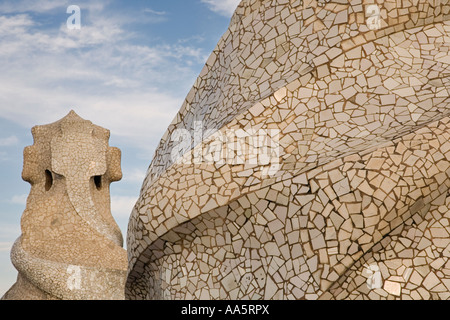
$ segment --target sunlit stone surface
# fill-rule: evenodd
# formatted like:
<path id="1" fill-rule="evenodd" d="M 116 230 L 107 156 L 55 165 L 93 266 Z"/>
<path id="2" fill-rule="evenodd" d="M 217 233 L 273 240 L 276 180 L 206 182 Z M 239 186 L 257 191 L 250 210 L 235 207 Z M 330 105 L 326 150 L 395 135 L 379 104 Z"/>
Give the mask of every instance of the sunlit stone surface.
<path id="1" fill-rule="evenodd" d="M 81 118 L 72 111 L 66 117 L 52 124 L 34 127 L 32 131 L 35 144 L 24 149 L 24 158 L 23 179 L 31 184 L 31 188 L 26 207 L 21 220 L 22 234 L 12 247 L 11 260 L 19 272 L 17 281 L 2 299 L 124 299 L 124 288 L 127 266 L 126 250 L 122 248 L 123 239 L 120 230 L 111 215 L 109 188 L 111 182 L 120 180 L 122 176 L 120 165 L 120 149 L 108 147 L 109 131 Z"/>
<path id="2" fill-rule="evenodd" d="M 450 98 L 450 4 L 448 0 L 374 1 L 366 0 L 345 1 L 243 0 L 236 10 L 229 28 L 220 40 L 157 149 L 130 220 L 127 242 L 129 265 L 125 297 L 132 299 L 446 299 L 450 296 L 449 232 L 450 202 Z M 251 147 L 249 139 L 240 141 L 244 148 L 236 148 L 239 133 L 265 129 L 267 141 L 276 142 L 279 151 L 268 154 L 269 161 L 254 161 L 255 153 L 238 153 Z M 208 152 L 230 132 L 235 133 L 227 150 L 233 156 L 209 161 Z M 185 132 L 191 133 L 186 145 Z"/>

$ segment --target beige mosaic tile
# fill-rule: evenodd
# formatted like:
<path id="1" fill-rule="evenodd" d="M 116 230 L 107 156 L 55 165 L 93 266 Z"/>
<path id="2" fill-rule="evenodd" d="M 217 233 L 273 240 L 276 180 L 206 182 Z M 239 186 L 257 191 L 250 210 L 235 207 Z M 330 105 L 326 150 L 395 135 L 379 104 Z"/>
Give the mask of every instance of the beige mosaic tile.
<path id="1" fill-rule="evenodd" d="M 294 299 L 359 298 L 446 298 L 444 287 L 448 278 L 443 268 L 446 261 L 426 261 L 406 279 L 402 278 L 410 266 L 401 262 L 424 257 L 444 258 L 433 250 L 432 239 L 445 239 L 448 223 L 443 217 L 450 182 L 449 97 L 450 1 L 331 1 L 243 0 L 235 13 L 229 27 L 214 50 L 176 117 L 161 140 L 130 219 L 127 238 L 129 267 L 125 295 L 130 299 Z M 417 245 L 393 239 L 399 229 L 406 228 L 419 216 L 423 219 L 429 214 L 435 219 Z M 382 273 L 370 282 L 384 282 L 382 287 L 368 288 L 368 271 L 378 273 L 362 263 L 390 238 L 395 246 L 378 259 Z M 436 272 L 424 272 L 428 263 L 441 264 Z M 276 146 L 261 158 L 262 146 L 272 146 Z M 398 260 L 390 258 L 398 251 L 405 257 Z M 413 280 L 418 288 L 407 287 L 406 283 Z M 178 143 L 186 132 L 183 146 Z M 266 137 L 254 134 L 263 131 Z M 442 247 L 446 240 L 437 240 Z M 204 136 L 196 135 L 200 128 Z M 379 11 L 377 20 L 372 14 Z"/>

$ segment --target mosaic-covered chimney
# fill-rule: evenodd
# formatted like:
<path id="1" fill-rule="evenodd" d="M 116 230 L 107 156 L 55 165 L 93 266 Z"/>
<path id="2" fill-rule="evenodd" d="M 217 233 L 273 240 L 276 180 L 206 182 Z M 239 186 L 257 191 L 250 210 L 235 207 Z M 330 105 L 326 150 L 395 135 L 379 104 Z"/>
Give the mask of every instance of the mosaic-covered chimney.
<path id="1" fill-rule="evenodd" d="M 18 271 L 17 281 L 2 299 L 123 299 L 127 262 L 126 251 L 122 248 L 123 240 L 121 232 L 111 214 L 109 189 L 110 183 L 121 179 L 121 154 L 120 149 L 108 146 L 110 131 L 79 117 L 75 112 L 71 111 L 66 117 L 52 124 L 36 126 L 32 129 L 34 144 L 25 148 L 22 178 L 31 184 L 31 188 L 26 207 L 21 220 L 22 235 L 16 240 L 11 252 L 11 261 Z"/>

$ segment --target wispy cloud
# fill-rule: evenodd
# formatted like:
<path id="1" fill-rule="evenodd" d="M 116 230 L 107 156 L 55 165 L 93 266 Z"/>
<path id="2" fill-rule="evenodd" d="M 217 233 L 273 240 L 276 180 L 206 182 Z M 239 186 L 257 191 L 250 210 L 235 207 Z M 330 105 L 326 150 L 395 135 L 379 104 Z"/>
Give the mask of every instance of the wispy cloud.
<path id="1" fill-rule="evenodd" d="M 84 10 L 89 10 L 93 11 L 98 10 L 103 10 L 105 6 L 107 6 L 110 1 L 106 0 L 102 1 L 97 1 L 77 0 L 74 4 L 74 0 L 38 0 L 40 1 L 32 0 L 3 0 L 0 4 L 0 12 L 4 14 L 17 13 L 38 13 L 40 14 L 45 13 L 60 12 L 65 15 L 66 9 L 69 5 L 75 4 L 80 6 Z"/>
<path id="2" fill-rule="evenodd" d="M 127 218 L 129 217 L 136 202 L 138 198 L 139 197 L 121 196 L 112 196 L 111 199 L 111 211 L 114 218 L 118 219 L 123 218 Z"/>
<path id="3" fill-rule="evenodd" d="M 4 138 L 0 138 L 0 147 L 4 147 L 16 145 L 19 141 L 19 140 L 15 135 Z"/>
<path id="4" fill-rule="evenodd" d="M 135 168 L 131 169 L 127 169 L 125 168 L 121 171 L 123 171 L 123 182 L 140 183 L 144 180 L 146 174 L 146 170 L 140 170 Z"/>
<path id="5" fill-rule="evenodd" d="M 16 195 L 12 197 L 10 201 L 12 204 L 16 204 L 25 206 L 28 196 L 27 194 L 23 194 L 21 195 Z"/>
<path id="6" fill-rule="evenodd" d="M 21 233 L 20 224 L 14 224 L 1 222 L 3 223 L 0 226 L 0 253 L 6 253 L 10 251 L 13 244 L 15 240 L 19 237 Z M 4 261 L 0 260 L 0 268 L 1 268 Z M 0 283 L 1 285 L 1 280 Z"/>
<path id="7" fill-rule="evenodd" d="M 0 252 L 8 252 L 10 251 L 12 246 L 14 242 L 0 242 Z"/>
<path id="8" fill-rule="evenodd" d="M 178 42 L 173 44 L 162 43 L 149 45 L 137 44 L 132 41 L 132 33 L 127 32 L 121 21 L 116 21 L 114 17 L 105 16 L 94 20 L 79 30 L 68 30 L 63 23 L 59 29 L 50 30 L 37 28 L 38 23 L 32 15 L 22 14 L 0 16 L 0 60 L 9 62 L 0 65 L 0 106 L 1 116 L 29 127 L 36 124 L 45 124 L 63 117 L 72 108 L 82 116 L 111 130 L 113 134 L 126 138 L 133 145 L 147 149 L 156 147 L 156 142 L 152 144 L 147 141 L 158 141 L 178 110 L 197 74 L 191 65 L 202 65 L 207 57 L 203 50 L 188 44 Z"/>
<path id="9" fill-rule="evenodd" d="M 0 36 L 11 35 L 15 35 L 23 33 L 30 27 L 34 25 L 34 21 L 26 14 L 18 14 L 13 17 L 0 16 Z"/>
<path id="10" fill-rule="evenodd" d="M 242 0 L 202 0 L 200 1 L 206 4 L 207 4 L 210 9 L 211 10 L 217 13 L 227 17 L 231 17 L 234 12 L 241 1 Z"/>
<path id="11" fill-rule="evenodd" d="M 43 0 L 38 1 L 28 0 L 19 0 L 15 1 L 9 0 L 4 0 L 0 5 L 0 12 L 6 13 L 29 12 L 35 12 L 40 13 L 52 11 L 56 9 L 61 8 L 65 6 L 65 1 Z"/>
<path id="12" fill-rule="evenodd" d="M 163 16 L 167 14 L 165 11 L 157 11 L 150 8 L 146 8 L 145 7 L 144 12 L 160 16 Z"/>
<path id="13" fill-rule="evenodd" d="M 12 243 L 21 233 L 20 224 L 2 223 L 2 225 L 0 225 L 0 243 L 3 243 L 5 247 L 6 245 L 5 244 Z"/>

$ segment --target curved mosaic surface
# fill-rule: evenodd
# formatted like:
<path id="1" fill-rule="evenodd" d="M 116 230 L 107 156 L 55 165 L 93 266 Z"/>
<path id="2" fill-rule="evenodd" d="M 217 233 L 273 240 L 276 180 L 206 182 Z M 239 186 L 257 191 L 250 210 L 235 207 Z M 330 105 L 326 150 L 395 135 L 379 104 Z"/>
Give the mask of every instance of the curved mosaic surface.
<path id="1" fill-rule="evenodd" d="M 358 296 L 349 284 L 346 295 L 335 284 L 352 280 L 351 270 L 400 227 L 409 225 L 416 213 L 426 218 L 427 213 L 444 206 L 449 188 L 449 143 L 450 5 L 448 1 L 381 2 L 363 1 L 279 1 L 242 1 L 233 18 L 229 28 L 210 57 L 177 116 L 160 143 L 130 219 L 127 242 L 129 267 L 125 296 L 131 299 L 242 299 L 285 299 L 352 298 Z M 418 297 L 403 289 L 402 294 L 393 297 Z M 443 281 L 449 274 L 442 271 L 435 276 Z M 373 21 L 373 10 L 380 12 L 379 19 Z"/>
<path id="2" fill-rule="evenodd" d="M 415 214 L 374 247 L 371 251 L 364 256 L 340 278 L 323 298 L 328 299 L 367 299 L 376 300 L 385 298 L 390 299 L 412 299 L 416 300 L 441 299 L 450 299 L 450 230 L 449 226 L 450 208 L 450 197 L 448 193 L 444 204 L 440 206 L 435 205 L 427 211 Z"/>
<path id="3" fill-rule="evenodd" d="M 23 179 L 32 185 L 21 221 L 22 234 L 13 246 L 11 253 L 11 261 L 19 272 L 17 281 L 2 299 L 66 299 L 70 300 L 103 299 L 122 299 L 127 266 L 126 252 L 122 247 L 123 239 L 120 231 L 110 212 L 109 186 L 111 182 L 120 180 L 122 176 L 120 165 L 120 149 L 108 147 L 109 131 L 81 118 L 72 111 L 66 117 L 52 124 L 41 126 L 37 126 L 32 129 L 34 144 L 24 149 L 24 166 L 22 174 Z"/>

